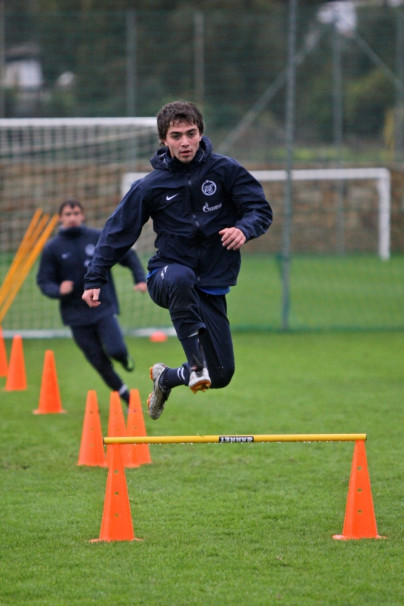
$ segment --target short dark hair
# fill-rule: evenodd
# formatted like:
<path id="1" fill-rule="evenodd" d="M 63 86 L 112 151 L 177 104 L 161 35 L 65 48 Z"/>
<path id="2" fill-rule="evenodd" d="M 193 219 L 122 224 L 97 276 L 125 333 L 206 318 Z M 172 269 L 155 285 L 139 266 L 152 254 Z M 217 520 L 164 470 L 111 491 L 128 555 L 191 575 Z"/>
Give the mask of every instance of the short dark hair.
<path id="1" fill-rule="evenodd" d="M 59 208 L 59 216 L 61 215 L 65 207 L 69 207 L 72 209 L 76 207 L 79 207 L 84 214 L 84 210 L 83 206 L 77 199 L 71 198 L 72 199 L 68 199 L 63 202 L 62 203 Z"/>
<path id="2" fill-rule="evenodd" d="M 204 123 L 202 114 L 196 105 L 190 102 L 184 101 L 176 101 L 165 105 L 164 105 L 157 115 L 157 125 L 160 142 L 163 142 L 166 138 L 167 132 L 171 125 L 178 121 L 184 121 L 190 124 L 195 124 L 198 128 L 201 135 L 204 130 Z"/>

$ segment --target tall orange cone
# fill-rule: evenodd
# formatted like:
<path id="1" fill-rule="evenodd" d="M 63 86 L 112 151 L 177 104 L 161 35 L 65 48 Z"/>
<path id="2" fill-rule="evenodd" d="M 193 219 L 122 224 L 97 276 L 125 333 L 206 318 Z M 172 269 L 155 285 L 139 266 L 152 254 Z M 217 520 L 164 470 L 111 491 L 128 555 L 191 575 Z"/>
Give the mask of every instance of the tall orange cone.
<path id="1" fill-rule="evenodd" d="M 378 535 L 375 516 L 369 475 L 368 471 L 365 444 L 364 440 L 355 441 L 354 451 L 347 499 L 345 517 L 342 535 L 333 535 L 333 538 L 339 540 L 362 539 L 376 539 L 385 538 Z"/>
<path id="2" fill-rule="evenodd" d="M 124 417 L 120 398 L 118 392 L 111 392 L 110 399 L 110 403 L 108 427 L 108 437 L 118 437 L 127 436 Z M 134 460 L 133 453 L 134 451 L 133 444 L 128 444 L 126 445 L 122 445 L 121 450 L 122 458 L 124 467 L 137 467 L 140 465 Z M 111 457 L 112 451 L 109 444 L 107 447 L 107 463 L 109 467 L 111 463 Z"/>
<path id="3" fill-rule="evenodd" d="M 0 377 L 7 377 L 8 373 L 8 367 L 6 351 L 3 335 L 2 328 L 0 325 Z"/>
<path id="4" fill-rule="evenodd" d="M 108 541 L 125 541 L 142 540 L 135 537 L 133 527 L 129 500 L 126 479 L 122 460 L 121 449 L 121 445 L 117 444 L 109 445 L 112 458 L 111 464 L 109 467 L 105 494 L 103 514 L 99 538 L 90 540 L 91 542 Z"/>
<path id="5" fill-rule="evenodd" d="M 93 466 L 106 467 L 107 465 L 103 440 L 99 410 L 98 406 L 97 397 L 95 390 L 89 390 L 87 396 L 84 420 L 83 425 L 79 455 L 78 461 L 77 465 Z"/>
<path id="6" fill-rule="evenodd" d="M 130 389 L 130 398 L 127 422 L 127 436 L 137 436 L 142 437 L 147 435 L 146 432 L 140 396 L 138 389 Z M 133 453 L 134 459 L 137 463 L 137 465 L 147 464 L 152 463 L 148 444 L 133 444 Z"/>
<path id="7" fill-rule="evenodd" d="M 62 409 L 62 405 L 60 395 L 58 384 L 54 355 L 52 350 L 45 351 L 43 371 L 40 392 L 39 405 L 38 409 L 34 410 L 34 414 L 65 413 L 66 411 Z"/>
<path id="8" fill-rule="evenodd" d="M 5 388 L 6 391 L 24 390 L 27 389 L 27 385 L 25 367 L 23 348 L 22 337 L 16 334 L 13 338 L 8 373 Z"/>

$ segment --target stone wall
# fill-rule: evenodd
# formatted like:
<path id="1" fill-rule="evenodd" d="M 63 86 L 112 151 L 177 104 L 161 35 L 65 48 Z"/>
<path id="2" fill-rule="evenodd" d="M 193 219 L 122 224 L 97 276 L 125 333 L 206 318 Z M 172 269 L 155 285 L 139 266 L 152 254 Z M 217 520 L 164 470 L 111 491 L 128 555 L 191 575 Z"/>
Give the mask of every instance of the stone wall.
<path id="1" fill-rule="evenodd" d="M 319 254 L 368 253 L 377 252 L 378 240 L 379 208 L 379 199 L 375 181 L 367 180 L 354 180 L 341 183 L 328 181 L 294 182 L 292 192 L 292 212 L 290 238 L 292 254 Z M 268 233 L 260 239 L 248 243 L 248 250 L 256 252 L 281 252 L 283 245 L 284 210 L 285 198 L 285 184 L 280 182 L 264 184 L 267 197 L 271 204 L 274 212 L 274 222 Z M 404 168 L 388 167 L 391 173 L 391 253 L 404 253 Z"/>

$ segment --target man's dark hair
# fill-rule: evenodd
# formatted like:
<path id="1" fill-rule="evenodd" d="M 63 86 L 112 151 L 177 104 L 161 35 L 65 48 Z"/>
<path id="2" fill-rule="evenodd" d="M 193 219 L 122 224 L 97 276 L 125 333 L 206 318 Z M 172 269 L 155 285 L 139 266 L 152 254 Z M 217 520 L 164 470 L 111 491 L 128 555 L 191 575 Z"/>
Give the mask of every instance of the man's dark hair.
<path id="1" fill-rule="evenodd" d="M 195 124 L 198 128 L 201 135 L 204 130 L 204 124 L 203 117 L 197 106 L 190 102 L 182 101 L 174 101 L 176 102 L 169 103 L 162 107 L 157 116 L 157 125 L 160 142 L 163 142 L 166 138 L 167 132 L 171 125 L 178 121 L 182 121 L 191 124 Z"/>
<path id="2" fill-rule="evenodd" d="M 77 199 L 71 198 L 72 199 L 68 199 L 63 202 L 62 203 L 59 208 L 59 216 L 61 215 L 65 207 L 69 207 L 72 209 L 76 207 L 79 207 L 82 212 L 84 213 L 84 209 L 82 205 Z"/>

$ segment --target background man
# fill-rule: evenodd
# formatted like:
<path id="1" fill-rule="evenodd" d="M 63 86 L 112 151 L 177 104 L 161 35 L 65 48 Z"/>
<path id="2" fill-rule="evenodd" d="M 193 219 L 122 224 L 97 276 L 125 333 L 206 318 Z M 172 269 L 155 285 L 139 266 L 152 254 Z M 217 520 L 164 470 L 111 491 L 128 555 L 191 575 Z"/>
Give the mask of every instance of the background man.
<path id="1" fill-rule="evenodd" d="M 116 316 L 120 311 L 112 276 L 108 275 L 108 282 L 103 289 L 102 298 L 103 306 L 96 310 L 90 310 L 81 297 L 84 285 L 84 275 L 91 260 L 99 235 L 101 231 L 82 225 L 85 219 L 83 205 L 77 200 L 72 199 L 62 202 L 59 211 L 61 229 L 57 236 L 50 240 L 44 247 L 37 276 L 37 284 L 44 295 L 60 300 L 60 310 L 63 323 L 70 326 L 74 340 L 90 363 L 101 376 L 111 390 L 119 392 L 121 398 L 129 404 L 129 389 L 114 369 L 111 359 L 118 361 L 126 371 L 134 371 L 134 361 L 128 351 Z M 147 289 L 145 274 L 142 266 L 134 250 L 128 250 L 117 262 L 128 268 L 132 273 L 135 284 L 134 289 L 144 293 Z"/>

